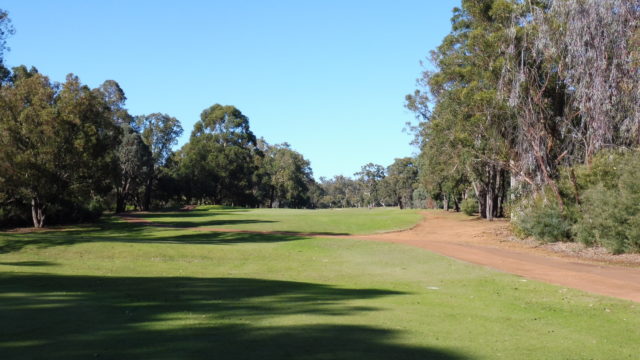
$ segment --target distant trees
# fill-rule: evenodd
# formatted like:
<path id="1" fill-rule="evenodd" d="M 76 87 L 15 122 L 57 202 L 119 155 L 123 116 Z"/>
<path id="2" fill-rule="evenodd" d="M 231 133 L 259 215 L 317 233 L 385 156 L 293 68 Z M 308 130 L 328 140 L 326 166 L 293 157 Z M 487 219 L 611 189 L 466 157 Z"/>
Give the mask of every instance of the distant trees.
<path id="1" fill-rule="evenodd" d="M 399 205 L 400 209 L 409 208 L 413 207 L 413 197 L 414 191 L 417 187 L 418 179 L 418 169 L 413 158 L 406 157 L 396 159 L 387 169 L 387 175 L 384 179 L 384 185 L 390 198 L 390 203 Z"/>
<path id="2" fill-rule="evenodd" d="M 384 205 L 381 186 L 380 185 L 381 181 L 385 178 L 385 170 L 383 166 L 371 163 L 362 166 L 360 171 L 354 174 L 357 178 L 359 185 L 361 188 L 361 199 L 364 206 L 373 207 L 379 205 Z"/>
<path id="3" fill-rule="evenodd" d="M 291 149 L 290 145 L 286 143 L 275 145 L 270 145 L 260 138 L 259 146 L 264 156 L 259 158 L 259 168 L 257 176 L 263 190 L 258 196 L 261 200 L 261 203 L 269 207 L 282 207 L 301 208 L 313 206 L 310 191 L 315 185 L 310 164 L 301 154 Z"/>
<path id="4" fill-rule="evenodd" d="M 400 208 L 425 207 L 429 194 L 419 184 L 418 167 L 414 158 L 407 157 L 395 159 L 393 164 L 386 168 L 380 165 L 369 163 L 362 166 L 360 171 L 355 173 L 353 178 L 338 175 L 330 179 L 321 177 L 317 187 L 318 191 L 314 201 L 316 207 L 327 208 L 365 207 L 390 206 L 399 206 Z"/>

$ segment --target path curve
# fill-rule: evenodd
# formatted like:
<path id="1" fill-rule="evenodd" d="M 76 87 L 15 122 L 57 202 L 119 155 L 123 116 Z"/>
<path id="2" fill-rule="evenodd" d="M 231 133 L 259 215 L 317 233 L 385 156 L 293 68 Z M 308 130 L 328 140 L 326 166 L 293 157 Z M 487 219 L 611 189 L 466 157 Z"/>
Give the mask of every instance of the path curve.
<path id="1" fill-rule="evenodd" d="M 404 244 L 421 248 L 443 255 L 471 263 L 485 266 L 524 277 L 604 295 L 640 302 L 640 268 L 635 268 L 584 261 L 579 259 L 551 255 L 547 252 L 504 240 L 504 233 L 508 233 L 508 221 L 489 221 L 465 217 L 453 213 L 435 212 L 425 212 L 423 221 L 410 230 L 400 232 L 355 236 L 355 238 Z"/>
<path id="2" fill-rule="evenodd" d="M 398 243 L 421 248 L 456 259 L 537 280 L 594 293 L 640 302 L 640 268 L 634 268 L 583 261 L 579 259 L 551 255 L 547 252 L 504 240 L 504 234 L 508 232 L 508 222 L 504 221 L 491 222 L 462 216 L 458 214 L 433 211 L 423 212 L 424 220 L 409 230 L 366 235 L 334 235 L 311 233 L 256 231 L 203 227 L 189 228 L 199 231 L 289 235 L 312 237 L 334 237 Z M 153 226 L 172 228 L 171 225 L 156 223 L 137 216 L 121 216 L 124 221 L 141 223 Z"/>

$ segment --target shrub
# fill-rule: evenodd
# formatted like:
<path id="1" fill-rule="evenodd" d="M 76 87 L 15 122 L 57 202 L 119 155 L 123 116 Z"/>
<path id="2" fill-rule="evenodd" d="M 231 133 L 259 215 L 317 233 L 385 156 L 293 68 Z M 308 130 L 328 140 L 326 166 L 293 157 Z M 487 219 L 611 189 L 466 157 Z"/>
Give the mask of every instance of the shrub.
<path id="1" fill-rule="evenodd" d="M 609 176 L 587 190 L 583 193 L 578 219 L 573 228 L 576 239 L 588 245 L 602 245 L 614 253 L 633 252 L 640 252 L 640 176 L 640 158 L 637 151 L 629 151 L 623 157 L 619 157 L 611 166 L 611 170 L 615 171 L 615 175 Z"/>
<path id="2" fill-rule="evenodd" d="M 470 216 L 474 214 L 478 211 L 478 203 L 476 199 L 474 198 L 469 197 L 469 198 L 463 200 L 461 203 L 460 207 L 463 213 Z"/>
<path id="3" fill-rule="evenodd" d="M 525 236 L 532 236 L 537 239 L 544 242 L 553 242 L 569 240 L 571 233 L 572 224 L 569 218 L 563 212 L 555 199 L 539 194 L 532 199 L 526 200 L 515 206 L 513 216 L 513 224 L 515 225 L 517 232 Z"/>

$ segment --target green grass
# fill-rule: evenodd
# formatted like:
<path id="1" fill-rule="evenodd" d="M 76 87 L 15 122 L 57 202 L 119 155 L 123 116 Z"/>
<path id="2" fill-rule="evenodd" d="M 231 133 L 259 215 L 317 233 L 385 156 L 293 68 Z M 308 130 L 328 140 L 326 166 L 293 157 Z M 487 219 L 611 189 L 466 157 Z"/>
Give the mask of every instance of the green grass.
<path id="1" fill-rule="evenodd" d="M 405 229 L 411 227 L 422 218 L 417 210 L 406 210 L 400 211 L 396 208 L 356 209 L 333 209 L 311 210 L 281 209 L 254 209 L 226 208 L 218 206 L 203 206 L 193 211 L 185 212 L 158 212 L 138 215 L 154 222 L 179 227 L 208 227 L 226 229 L 240 229 L 247 230 L 337 234 L 362 234 Z"/>
<path id="2" fill-rule="evenodd" d="M 66 231 L 50 231 L 22 234 L 0 232 L 0 358 L 9 359 L 335 359 L 636 359 L 640 329 L 640 311 L 637 304 L 536 282 L 457 261 L 407 246 L 357 240 L 309 238 L 293 235 L 261 235 L 238 233 L 210 233 L 185 229 L 152 228 L 109 219 L 102 224 L 73 227 Z M 296 212 L 264 214 L 264 219 L 282 216 L 280 223 L 302 232 L 381 231 L 381 226 L 348 224 L 372 212 L 349 210 L 350 216 L 328 221 L 328 225 L 313 224 L 311 228 L 295 228 Z M 256 220 L 256 211 L 234 212 L 235 220 Z M 414 215 L 390 209 L 388 214 L 402 218 Z M 301 221 L 314 222 L 306 211 L 299 211 Z M 408 221 L 388 224 L 391 228 L 409 225 Z"/>

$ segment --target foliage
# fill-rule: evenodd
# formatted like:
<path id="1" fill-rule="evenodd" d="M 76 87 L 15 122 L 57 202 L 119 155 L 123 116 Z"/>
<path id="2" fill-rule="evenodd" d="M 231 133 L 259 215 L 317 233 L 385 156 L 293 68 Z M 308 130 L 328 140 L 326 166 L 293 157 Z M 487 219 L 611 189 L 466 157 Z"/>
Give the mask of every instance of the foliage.
<path id="1" fill-rule="evenodd" d="M 391 199 L 391 202 L 397 204 L 402 209 L 412 207 L 412 204 L 414 189 L 418 181 L 418 169 L 415 164 L 415 159 L 408 157 L 403 158 L 397 158 L 387 169 L 387 176 L 384 180 L 386 190 Z"/>
<path id="2" fill-rule="evenodd" d="M 47 215 L 55 214 L 56 204 L 78 204 L 89 203 L 92 197 L 107 193 L 109 189 L 108 180 L 113 171 L 113 157 L 109 155 L 117 141 L 119 130 L 111 121 L 111 114 L 99 92 L 93 91 L 81 83 L 77 77 L 68 74 L 65 84 L 53 84 L 34 68 L 18 67 L 13 70 L 11 82 L 0 88 L 0 186 L 5 203 L 13 203 L 19 208 L 30 204 L 34 227 L 43 227 Z M 68 222 L 74 218 L 64 219 Z"/>
<path id="3" fill-rule="evenodd" d="M 259 147 L 264 155 L 263 157 L 257 157 L 259 164 L 258 176 L 262 186 L 264 189 L 258 198 L 269 207 L 279 207 L 302 208 L 311 206 L 310 190 L 314 181 L 312 172 L 309 161 L 304 158 L 301 154 L 291 149 L 290 145 L 286 143 L 277 145 L 270 145 L 260 138 L 259 143 Z"/>
<path id="4" fill-rule="evenodd" d="M 148 210 L 151 204 L 153 187 L 157 184 L 159 176 L 163 174 L 162 168 L 166 166 L 169 158 L 173 153 L 172 146 L 176 144 L 183 131 L 179 120 L 166 114 L 152 113 L 154 114 L 135 116 L 135 127 L 139 131 L 143 141 L 148 146 L 152 156 L 152 165 L 147 173 L 145 184 L 144 197 L 141 206 L 142 210 Z"/>
<path id="5" fill-rule="evenodd" d="M 9 50 L 7 43 L 7 39 L 10 35 L 14 34 L 15 30 L 13 27 L 7 11 L 0 9 L 0 83 L 4 82 L 9 76 L 11 72 L 5 67 L 4 60 L 4 56 L 5 52 Z"/>
<path id="6" fill-rule="evenodd" d="M 572 226 L 571 220 L 566 215 L 553 196 L 547 196 L 543 193 L 541 193 L 532 198 L 522 200 L 512 211 L 512 216 L 513 224 L 518 232 L 525 236 L 532 236 L 541 241 L 548 242 L 566 241 L 570 239 Z"/>
<path id="7" fill-rule="evenodd" d="M 128 126 L 124 126 L 120 145 L 117 150 L 118 163 L 120 168 L 118 186 L 116 187 L 117 197 L 116 213 L 125 212 L 127 202 L 134 203 L 136 207 L 141 208 L 142 200 L 140 192 L 152 172 L 153 162 L 153 157 L 151 151 L 138 132 Z"/>
<path id="8" fill-rule="evenodd" d="M 386 175 L 384 167 L 377 164 L 369 163 L 363 166 L 362 166 L 360 171 L 354 174 L 362 188 L 361 194 L 363 203 L 364 206 L 373 207 L 382 204 L 383 199 L 382 198 L 381 183 L 385 178 Z"/>
<path id="9" fill-rule="evenodd" d="M 580 211 L 574 229 L 576 239 L 584 244 L 603 246 L 615 253 L 630 252 L 640 252 L 640 177 L 640 150 L 621 152 L 602 152 L 595 157 L 591 171 L 585 171 L 581 179 L 581 184 L 585 189 L 581 197 Z"/>
<path id="10" fill-rule="evenodd" d="M 475 198 L 471 197 L 466 198 L 462 201 L 460 206 L 463 213 L 470 216 L 474 215 L 478 210 L 478 202 Z"/>
<path id="11" fill-rule="evenodd" d="M 406 97 L 408 108 L 416 113 L 420 123 L 417 128 L 417 142 L 421 147 L 420 162 L 422 183 L 435 199 L 442 200 L 446 210 L 451 202 L 457 206 L 464 192 L 472 187 L 480 201 L 482 209 L 481 215 L 490 219 L 499 215 L 506 190 L 504 168 L 509 159 L 509 145 L 512 116 L 505 103 L 498 95 L 499 83 L 503 67 L 502 44 L 507 35 L 505 29 L 514 11 L 513 3 L 504 0 L 486 1 L 462 1 L 462 7 L 454 9 L 451 33 L 444 38 L 440 46 L 432 52 L 430 58 L 435 70 L 424 72 L 419 80 L 420 89 Z"/>
<path id="12" fill-rule="evenodd" d="M 189 141 L 181 150 L 178 158 L 180 170 L 179 174 L 185 187 L 185 195 L 188 200 L 216 204 L 239 205 L 254 205 L 257 201 L 253 192 L 255 182 L 254 175 L 257 170 L 255 156 L 263 156 L 257 147 L 257 139 L 250 129 L 249 120 L 242 112 L 233 106 L 216 104 L 202 111 L 200 121 L 196 122 Z"/>

